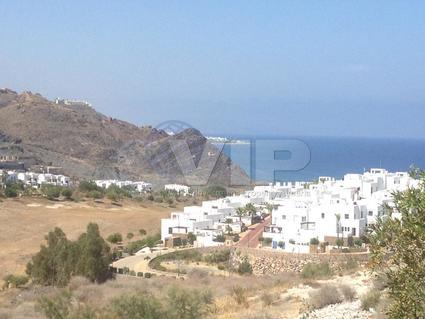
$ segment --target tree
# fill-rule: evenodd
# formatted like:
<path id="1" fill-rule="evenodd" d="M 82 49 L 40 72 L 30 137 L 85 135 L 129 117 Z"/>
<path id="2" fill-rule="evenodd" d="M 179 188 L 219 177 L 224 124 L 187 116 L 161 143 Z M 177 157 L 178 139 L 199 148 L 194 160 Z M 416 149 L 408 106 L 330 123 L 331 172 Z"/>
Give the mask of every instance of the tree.
<path id="1" fill-rule="evenodd" d="M 236 210 L 236 214 L 239 218 L 239 221 L 242 226 L 242 217 L 246 216 L 247 214 L 246 209 L 242 207 L 238 207 Z"/>
<path id="2" fill-rule="evenodd" d="M 84 276 L 94 282 L 104 282 L 109 276 L 109 265 L 112 259 L 109 247 L 100 235 L 98 225 L 94 223 L 90 223 L 87 227 L 87 232 L 81 235 L 77 243 L 80 253 L 80 257 L 76 268 L 77 274 Z"/>
<path id="3" fill-rule="evenodd" d="M 46 238 L 47 242 L 47 246 L 43 245 L 38 253 L 32 257 L 32 260 L 28 263 L 26 272 L 36 284 L 59 286 L 61 287 L 67 285 L 74 270 L 75 264 L 78 258 L 75 244 L 69 241 L 63 231 L 59 228 L 55 228 L 53 231 L 49 232 Z"/>
<path id="4" fill-rule="evenodd" d="M 255 206 L 251 203 L 248 203 L 245 207 L 246 214 L 249 216 L 251 216 L 251 223 L 253 223 L 254 217 L 256 214 L 256 210 Z"/>
<path id="5" fill-rule="evenodd" d="M 191 232 L 189 232 L 187 237 L 188 241 L 192 246 L 196 240 L 197 236 L 196 238 L 196 235 Z"/>
<path id="6" fill-rule="evenodd" d="M 146 230 L 142 229 L 141 230 L 140 228 L 139 233 L 141 236 L 145 236 L 147 234 Z"/>
<path id="7" fill-rule="evenodd" d="M 367 237 L 370 245 L 372 270 L 383 273 L 387 282 L 391 301 L 388 311 L 389 318 L 425 318 L 425 265 L 424 261 L 425 245 L 425 173 L 419 170 L 415 170 L 411 174 L 422 181 L 418 188 L 411 188 L 403 192 L 395 192 L 393 196 L 395 211 L 399 213 L 399 218 L 393 217 L 393 211 L 390 207 L 386 207 L 384 215 L 378 218 L 376 224 L 372 226 Z"/>
<path id="8" fill-rule="evenodd" d="M 127 233 L 127 237 L 126 235 L 127 239 L 131 240 L 134 236 L 135 235 L 131 232 Z"/>

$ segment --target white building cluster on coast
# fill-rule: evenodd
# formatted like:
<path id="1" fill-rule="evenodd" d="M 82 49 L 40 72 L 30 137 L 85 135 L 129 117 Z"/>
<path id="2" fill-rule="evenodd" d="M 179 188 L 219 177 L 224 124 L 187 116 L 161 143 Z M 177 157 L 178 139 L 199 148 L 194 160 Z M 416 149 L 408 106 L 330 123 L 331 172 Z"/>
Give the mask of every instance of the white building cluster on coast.
<path id="1" fill-rule="evenodd" d="M 233 196 L 215 200 L 204 201 L 202 205 L 185 207 L 182 212 L 172 212 L 170 218 L 161 220 L 161 237 L 165 243 L 183 238 L 190 233 L 196 235 L 195 246 L 202 247 L 224 245 L 215 239 L 223 236 L 229 228 L 235 233 L 240 232 L 243 226 L 250 226 L 251 218 L 247 216 L 240 218 L 237 214 L 237 208 L 252 204 L 256 207 L 257 215 L 264 213 L 267 207 L 273 207 L 270 218 L 264 225 L 263 238 L 269 238 L 272 248 L 288 252 L 305 253 L 309 252 L 311 239 L 315 238 L 320 242 L 336 245 L 337 239 L 342 238 L 358 239 L 364 234 L 368 226 L 376 222 L 376 218 L 386 213 L 384 207 L 388 207 L 393 210 L 394 216 L 397 216 L 391 193 L 417 187 L 421 181 L 414 179 L 406 172 L 391 173 L 384 169 L 373 169 L 363 174 L 346 174 L 340 181 L 330 177 L 320 177 L 317 183 L 299 182 L 276 183 L 265 186 L 257 186 L 241 195 Z"/>

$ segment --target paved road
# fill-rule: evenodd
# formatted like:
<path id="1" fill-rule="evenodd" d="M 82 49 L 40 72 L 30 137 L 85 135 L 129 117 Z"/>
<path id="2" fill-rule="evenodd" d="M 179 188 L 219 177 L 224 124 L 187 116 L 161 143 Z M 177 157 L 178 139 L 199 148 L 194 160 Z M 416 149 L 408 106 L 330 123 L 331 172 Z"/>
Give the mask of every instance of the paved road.
<path id="1" fill-rule="evenodd" d="M 250 226 L 247 234 L 243 237 L 241 239 L 236 245 L 236 246 L 241 247 L 246 247 L 257 248 L 259 245 L 259 238 L 261 237 L 264 230 L 264 226 L 266 226 L 270 225 L 271 221 L 271 217 L 269 216 L 261 223 Z"/>

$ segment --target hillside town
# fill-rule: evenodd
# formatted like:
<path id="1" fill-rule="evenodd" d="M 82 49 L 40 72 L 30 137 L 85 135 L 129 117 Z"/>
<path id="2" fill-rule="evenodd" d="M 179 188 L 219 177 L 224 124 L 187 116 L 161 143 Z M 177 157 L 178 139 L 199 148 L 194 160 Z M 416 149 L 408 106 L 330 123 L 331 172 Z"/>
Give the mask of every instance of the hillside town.
<path id="1" fill-rule="evenodd" d="M 330 177 L 321 177 L 315 182 L 291 182 L 271 184 L 266 186 L 257 186 L 241 195 L 236 195 L 214 200 L 205 201 L 199 206 L 188 206 L 181 212 L 172 212 L 170 218 L 161 220 L 161 238 L 166 245 L 173 246 L 185 241 L 190 233 L 196 236 L 195 246 L 200 247 L 218 246 L 227 244 L 232 245 L 238 242 L 238 235 L 254 223 L 259 223 L 263 233 L 260 239 L 269 243 L 271 248 L 292 253 L 309 253 L 313 243 L 316 247 L 321 243 L 324 250 L 337 246 L 350 246 L 356 243 L 360 246 L 367 227 L 375 222 L 377 218 L 391 211 L 393 216 L 397 215 L 392 198 L 392 192 L 401 191 L 418 186 L 419 181 L 413 178 L 406 172 L 391 173 L 384 169 L 373 169 L 363 174 L 346 174 L 340 181 Z M 225 240 L 232 236 L 235 240 Z M 269 213 L 270 217 L 265 218 Z"/>

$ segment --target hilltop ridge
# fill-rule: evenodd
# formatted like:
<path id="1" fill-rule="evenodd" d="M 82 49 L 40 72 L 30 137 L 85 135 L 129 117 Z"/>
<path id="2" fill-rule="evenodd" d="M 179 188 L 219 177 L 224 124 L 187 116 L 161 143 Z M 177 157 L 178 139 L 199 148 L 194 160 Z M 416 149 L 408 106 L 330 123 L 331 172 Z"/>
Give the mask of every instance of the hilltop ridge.
<path id="1" fill-rule="evenodd" d="M 204 155 L 218 153 L 216 147 L 209 143 L 197 129 L 187 129 L 175 135 L 169 135 L 163 130 L 150 127 L 140 127 L 122 120 L 114 119 L 98 112 L 93 108 L 85 104 L 73 105 L 51 101 L 39 94 L 27 91 L 20 94 L 10 89 L 0 89 L 0 151 L 5 152 L 12 151 L 25 162 L 26 167 L 33 165 L 49 165 L 60 166 L 66 174 L 79 178 L 97 178 L 142 179 L 158 183 L 173 182 L 185 183 L 188 176 L 184 174 L 171 146 L 177 140 L 185 140 L 190 150 L 183 161 L 193 160 L 198 169 L 191 171 L 191 176 L 211 183 L 228 185 L 230 181 L 230 172 L 232 169 L 232 180 L 239 180 L 241 184 L 246 183 L 248 178 L 244 171 L 232 163 L 226 155 L 220 154 L 218 159 Z M 209 178 L 211 168 L 213 172 Z"/>

